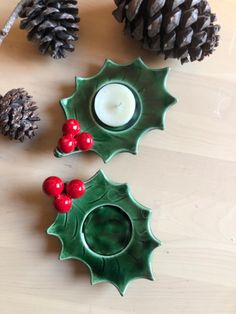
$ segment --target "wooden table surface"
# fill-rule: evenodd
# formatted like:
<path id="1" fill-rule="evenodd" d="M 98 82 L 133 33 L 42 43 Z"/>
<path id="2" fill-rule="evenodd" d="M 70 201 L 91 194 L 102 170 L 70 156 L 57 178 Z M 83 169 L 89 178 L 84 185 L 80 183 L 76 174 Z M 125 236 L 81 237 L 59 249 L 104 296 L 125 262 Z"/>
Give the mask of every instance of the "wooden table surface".
<path id="1" fill-rule="evenodd" d="M 26 40 L 26 34 L 15 25 L 0 50 L 0 85 L 2 94 L 13 88 L 24 87 L 33 95 L 38 104 L 42 120 L 38 136 L 31 142 L 15 143 L 1 136 L 0 166 L 1 176 L 0 198 L 1 202 L 0 239 L 0 314 L 32 313 L 62 314 L 84 314 L 173 313 L 200 314 L 236 313 L 236 25 L 235 20 L 236 0 L 210 0 L 213 10 L 217 13 L 219 22 L 222 26 L 220 47 L 212 56 L 201 63 L 195 63 L 182 66 L 175 60 L 166 61 L 141 49 L 139 44 L 124 36 L 120 25 L 113 18 L 111 13 L 115 6 L 112 0 L 80 0 L 81 25 L 80 40 L 77 44 L 76 51 L 65 60 L 56 61 L 38 54 L 36 46 Z M 113 286 L 109 284 L 90 286 L 88 269 L 78 261 L 58 261 L 60 245 L 56 238 L 46 236 L 45 230 L 53 222 L 55 215 L 50 199 L 41 193 L 42 180 L 51 175 L 57 175 L 66 180 L 77 177 L 87 180 L 101 167 L 112 180 L 119 182 L 128 182 L 136 199 L 153 210 L 151 225 L 154 233 L 162 240 L 162 246 L 154 252 L 153 265 L 156 281 L 138 280 L 131 283 L 125 297 L 121 297 Z M 171 67 L 168 83 L 169 91 L 178 98 L 178 103 L 168 112 L 165 131 L 153 131 L 142 138 L 138 156 L 119 154 L 106 165 L 94 154 L 56 159 L 52 152 L 59 136 L 64 117 L 58 102 L 60 98 L 71 95 L 74 89 L 74 76 L 89 76 L 95 74 L 103 64 L 105 58 L 110 58 L 119 63 L 128 63 L 139 56 L 151 67 Z M 17 1 L 0 1 L 0 23 L 5 20 Z"/>

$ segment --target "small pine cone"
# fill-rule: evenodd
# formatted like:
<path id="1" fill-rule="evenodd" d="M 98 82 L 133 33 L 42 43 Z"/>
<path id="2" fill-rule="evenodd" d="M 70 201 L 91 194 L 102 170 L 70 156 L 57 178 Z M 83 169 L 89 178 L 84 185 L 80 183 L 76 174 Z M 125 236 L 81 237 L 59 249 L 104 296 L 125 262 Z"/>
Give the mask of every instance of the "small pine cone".
<path id="1" fill-rule="evenodd" d="M 0 129 L 1 133 L 5 136 L 9 136 L 12 141 L 14 139 L 23 142 L 27 138 L 31 139 L 35 136 L 35 132 L 38 127 L 36 122 L 40 120 L 36 112 L 35 112 L 38 108 L 32 100 L 32 98 L 24 89 L 20 88 L 18 89 L 14 89 L 10 91 L 4 96 L 0 96 Z"/>
<path id="2" fill-rule="evenodd" d="M 74 41 L 78 40 L 78 36 L 77 34 L 79 30 L 78 23 L 80 21 L 79 16 L 79 10 L 77 4 L 77 0 L 32 0 L 24 7 L 19 17 L 23 18 L 20 25 L 21 29 L 25 29 L 29 31 L 28 36 L 28 40 L 35 40 L 39 42 L 39 49 L 42 54 L 48 53 L 55 59 L 65 58 L 65 52 L 67 51 L 74 52 Z"/>
<path id="3" fill-rule="evenodd" d="M 206 0 L 114 0 L 118 8 L 112 13 L 119 22 L 125 22 L 125 32 L 135 39 L 142 42 L 144 48 L 159 53 L 163 53 L 166 58 L 173 57 L 181 60 L 181 64 L 191 61 L 202 61 L 204 57 L 211 55 L 219 43 L 219 34 L 220 26 L 215 24 L 216 18 L 215 14 L 212 14 L 209 4 Z"/>

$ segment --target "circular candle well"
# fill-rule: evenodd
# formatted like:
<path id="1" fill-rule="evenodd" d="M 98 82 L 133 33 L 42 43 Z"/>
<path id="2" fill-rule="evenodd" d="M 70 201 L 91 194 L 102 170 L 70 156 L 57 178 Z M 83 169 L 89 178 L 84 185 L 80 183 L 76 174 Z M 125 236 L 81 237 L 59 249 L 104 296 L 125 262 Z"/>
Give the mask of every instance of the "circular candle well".
<path id="1" fill-rule="evenodd" d="M 105 205 L 95 208 L 87 217 L 83 225 L 83 232 L 85 241 L 90 249 L 94 252 L 100 255 L 107 256 L 111 256 L 119 253 L 125 249 L 128 245 L 131 239 L 132 235 L 132 225 L 129 217 L 122 209 L 117 206 L 111 205 Z"/>
<path id="2" fill-rule="evenodd" d="M 126 86 L 122 84 L 115 83 L 111 83 L 106 85 L 99 90 L 94 99 L 94 114 L 95 112 L 97 122 L 103 125 L 113 128 L 118 128 L 123 127 L 129 124 L 129 122 L 133 120 L 133 117 L 137 115 L 137 108 L 136 99 L 132 91 Z"/>

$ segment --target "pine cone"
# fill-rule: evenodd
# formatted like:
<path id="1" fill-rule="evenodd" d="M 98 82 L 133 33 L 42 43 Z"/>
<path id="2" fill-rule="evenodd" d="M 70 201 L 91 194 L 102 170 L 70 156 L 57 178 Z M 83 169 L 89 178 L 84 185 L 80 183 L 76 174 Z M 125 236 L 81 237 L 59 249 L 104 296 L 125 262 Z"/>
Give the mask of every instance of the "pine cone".
<path id="1" fill-rule="evenodd" d="M 5 136 L 9 136 L 11 140 L 13 139 L 18 140 L 22 142 L 27 138 L 32 138 L 35 136 L 35 132 L 38 127 L 35 121 L 39 121 L 40 119 L 35 111 L 38 108 L 32 100 L 32 98 L 24 89 L 20 88 L 18 89 L 14 89 L 8 92 L 4 97 L 0 96 L 0 129 L 1 133 Z"/>
<path id="2" fill-rule="evenodd" d="M 125 32 L 137 40 L 142 42 L 144 48 L 160 53 L 164 53 L 165 58 L 173 57 L 181 60 L 181 64 L 191 61 L 199 61 L 203 60 L 205 56 L 211 55 L 219 43 L 219 37 L 218 33 L 220 26 L 215 24 L 216 18 L 215 14 L 212 14 L 209 4 L 206 0 L 114 0 L 118 8 L 112 13 L 119 22 L 125 22 Z"/>
<path id="3" fill-rule="evenodd" d="M 78 15 L 79 11 L 76 0 L 32 0 L 24 7 L 20 15 L 23 19 L 20 25 L 21 29 L 25 29 L 29 30 L 28 37 L 29 40 L 35 40 L 39 42 L 39 49 L 42 54 L 49 53 L 53 58 L 58 59 L 65 57 L 65 52 L 67 51 L 74 52 L 74 41 L 78 40 L 77 32 L 79 31 L 78 23 L 80 19 Z"/>

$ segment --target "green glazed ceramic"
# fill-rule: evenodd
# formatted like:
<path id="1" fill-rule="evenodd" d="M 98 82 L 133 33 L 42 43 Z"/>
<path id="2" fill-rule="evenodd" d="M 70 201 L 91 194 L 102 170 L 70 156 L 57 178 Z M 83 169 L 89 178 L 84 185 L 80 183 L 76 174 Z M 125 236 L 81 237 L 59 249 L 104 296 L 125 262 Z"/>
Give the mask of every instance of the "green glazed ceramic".
<path id="1" fill-rule="evenodd" d="M 82 131 L 88 131 L 93 135 L 95 143 L 92 150 L 101 156 L 105 163 L 115 155 L 122 152 L 128 152 L 136 154 L 139 141 L 142 135 L 153 129 L 164 129 L 165 114 L 168 107 L 176 102 L 176 99 L 167 92 L 166 85 L 166 80 L 168 72 L 168 68 L 158 69 L 150 69 L 141 59 L 137 59 L 133 63 L 126 65 L 120 65 L 110 60 L 106 60 L 105 64 L 97 75 L 87 78 L 76 77 L 76 91 L 72 96 L 61 100 L 61 105 L 65 113 L 67 119 L 74 118 L 80 121 L 82 127 Z M 106 85 L 113 83 L 123 84 L 131 90 L 136 100 L 136 110 L 132 119 L 125 125 L 121 127 L 110 127 L 105 125 L 98 120 L 94 110 L 94 99 L 99 90 Z M 56 157 L 61 157 L 65 155 L 56 149 L 55 154 Z M 72 154 L 77 153 L 82 151 L 76 150 Z"/>
<path id="2" fill-rule="evenodd" d="M 151 259 L 152 251 L 161 244 L 153 235 L 150 228 L 150 210 L 139 204 L 132 196 L 126 184 L 117 184 L 113 183 L 106 178 L 101 170 L 96 175 L 86 182 L 86 193 L 82 198 L 73 200 L 73 208 L 68 214 L 58 214 L 56 219 L 52 226 L 48 228 L 48 234 L 58 237 L 61 241 L 62 247 L 60 259 L 78 259 L 87 265 L 91 273 L 91 283 L 96 284 L 102 282 L 109 282 L 116 286 L 122 296 L 123 295 L 130 281 L 139 278 L 153 279 L 151 267 Z"/>

